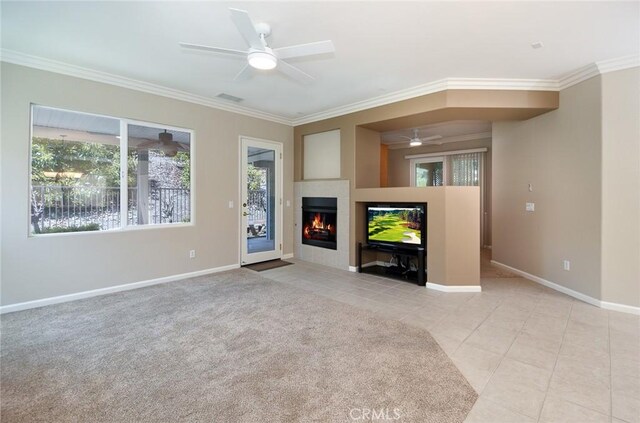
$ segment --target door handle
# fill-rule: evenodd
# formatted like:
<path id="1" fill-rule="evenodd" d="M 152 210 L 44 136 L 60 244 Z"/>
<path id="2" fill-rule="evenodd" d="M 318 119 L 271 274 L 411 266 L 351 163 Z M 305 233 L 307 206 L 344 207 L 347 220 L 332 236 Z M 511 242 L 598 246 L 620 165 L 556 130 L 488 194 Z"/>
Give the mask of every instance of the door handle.
<path id="1" fill-rule="evenodd" d="M 244 213 L 241 215 L 246 216 L 249 214 L 247 212 L 242 212 Z"/>

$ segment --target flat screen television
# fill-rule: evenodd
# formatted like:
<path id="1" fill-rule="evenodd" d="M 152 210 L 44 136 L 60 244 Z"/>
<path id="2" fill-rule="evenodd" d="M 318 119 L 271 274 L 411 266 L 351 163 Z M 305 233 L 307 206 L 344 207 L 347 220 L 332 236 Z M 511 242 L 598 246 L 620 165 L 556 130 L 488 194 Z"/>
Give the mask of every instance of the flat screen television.
<path id="1" fill-rule="evenodd" d="M 366 241 L 368 245 L 376 245 L 402 248 L 403 249 L 426 248 L 426 225 L 427 211 L 426 204 L 422 203 L 378 203 L 378 204 L 366 204 Z"/>

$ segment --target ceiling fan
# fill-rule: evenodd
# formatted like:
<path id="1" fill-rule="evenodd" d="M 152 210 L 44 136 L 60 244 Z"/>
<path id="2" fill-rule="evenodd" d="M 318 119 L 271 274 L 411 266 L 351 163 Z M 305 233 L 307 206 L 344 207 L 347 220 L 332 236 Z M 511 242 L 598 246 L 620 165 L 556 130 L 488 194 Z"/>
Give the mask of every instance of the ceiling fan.
<path id="1" fill-rule="evenodd" d="M 158 140 L 149 140 L 138 145 L 137 150 L 159 150 L 163 152 L 166 157 L 174 157 L 180 151 L 189 151 L 189 146 L 173 140 L 173 134 L 164 129 L 164 132 L 158 133 Z"/>
<path id="2" fill-rule="evenodd" d="M 425 144 L 434 145 L 442 145 L 442 142 L 435 141 L 444 138 L 440 135 L 435 135 L 423 138 L 420 138 L 418 134 L 419 130 L 417 129 L 413 129 L 413 137 L 400 136 L 409 140 L 409 144 L 411 147 L 418 146 Z"/>
<path id="3" fill-rule="evenodd" d="M 261 23 L 254 25 L 247 11 L 233 8 L 229 8 L 232 20 L 249 47 L 246 51 L 181 42 L 179 44 L 184 48 L 212 52 L 226 55 L 246 57 L 248 62 L 235 77 L 234 80 L 246 80 L 252 75 L 252 69 L 267 70 L 276 68 L 284 74 L 301 83 L 311 83 L 315 78 L 288 63 L 283 60 L 327 53 L 331 53 L 335 51 L 332 41 L 328 40 L 273 49 L 268 46 L 266 39 L 271 33 L 271 27 L 265 23 Z"/>

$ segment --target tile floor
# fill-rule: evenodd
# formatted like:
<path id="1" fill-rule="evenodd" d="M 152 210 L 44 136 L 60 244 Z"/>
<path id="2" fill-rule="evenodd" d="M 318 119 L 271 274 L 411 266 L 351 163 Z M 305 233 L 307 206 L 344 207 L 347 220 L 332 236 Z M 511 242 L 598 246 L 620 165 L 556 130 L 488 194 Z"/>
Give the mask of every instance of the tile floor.
<path id="1" fill-rule="evenodd" d="M 453 361 L 479 394 L 478 400 L 468 416 L 466 422 L 592 422 L 633 423 L 640 422 L 640 316 L 603 310 L 532 282 L 491 267 L 486 250 L 483 254 L 481 293 L 443 293 L 405 282 L 369 275 L 352 273 L 297 260 L 295 265 L 262 272 L 264 276 L 340 301 L 427 329 Z"/>

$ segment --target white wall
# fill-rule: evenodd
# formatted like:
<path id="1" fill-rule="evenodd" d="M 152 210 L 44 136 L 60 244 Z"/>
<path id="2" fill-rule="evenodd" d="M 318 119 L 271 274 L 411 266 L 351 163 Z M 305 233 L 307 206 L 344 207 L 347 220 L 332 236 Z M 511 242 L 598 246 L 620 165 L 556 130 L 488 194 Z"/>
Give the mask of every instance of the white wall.
<path id="1" fill-rule="evenodd" d="M 202 106 L 95 82 L 9 64 L 2 63 L 1 196 L 1 225 L 2 261 L 0 295 L 2 305 L 12 304 L 191 272 L 239 264 L 239 135 L 281 141 L 284 145 L 284 200 L 293 203 L 293 129 L 288 126 Z M 29 237 L 29 121 L 30 103 L 189 128 L 195 130 L 195 225 L 191 227 L 130 230 L 34 237 Z M 284 207 L 283 253 L 293 253 L 293 209 Z M 197 249 L 197 259 L 188 259 L 189 249 Z M 229 200 L 235 201 L 235 208 L 228 209 Z"/>

